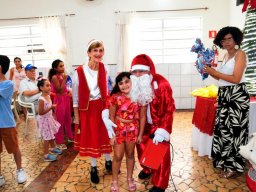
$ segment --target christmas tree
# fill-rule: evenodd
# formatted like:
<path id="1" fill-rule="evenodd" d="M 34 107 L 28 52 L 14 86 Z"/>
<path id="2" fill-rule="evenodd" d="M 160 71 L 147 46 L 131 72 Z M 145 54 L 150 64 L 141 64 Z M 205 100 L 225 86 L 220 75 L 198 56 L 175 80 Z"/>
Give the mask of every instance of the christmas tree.
<path id="1" fill-rule="evenodd" d="M 247 9 L 245 21 L 244 34 L 244 40 L 242 46 L 242 48 L 246 53 L 248 57 L 247 69 L 245 73 L 246 84 L 250 95 L 256 95 L 256 9 L 252 9 L 249 4 Z"/>

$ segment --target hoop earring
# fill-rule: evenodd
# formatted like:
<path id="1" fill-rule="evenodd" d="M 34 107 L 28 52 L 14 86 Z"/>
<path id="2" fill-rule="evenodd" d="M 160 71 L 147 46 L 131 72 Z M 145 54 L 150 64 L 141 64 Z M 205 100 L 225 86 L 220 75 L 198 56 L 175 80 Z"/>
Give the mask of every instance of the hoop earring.
<path id="1" fill-rule="evenodd" d="M 237 50 L 241 47 L 239 45 L 235 45 L 234 49 L 235 48 Z"/>

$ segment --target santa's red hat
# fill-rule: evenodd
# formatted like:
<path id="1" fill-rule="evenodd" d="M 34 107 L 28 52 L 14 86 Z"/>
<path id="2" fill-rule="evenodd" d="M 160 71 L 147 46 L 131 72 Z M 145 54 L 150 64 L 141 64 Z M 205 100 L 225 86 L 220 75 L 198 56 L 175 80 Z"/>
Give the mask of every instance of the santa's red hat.
<path id="1" fill-rule="evenodd" d="M 131 71 L 140 70 L 145 70 L 150 71 L 151 74 L 154 75 L 156 74 L 155 69 L 154 63 L 153 62 L 150 57 L 145 54 L 139 54 L 141 55 L 137 55 L 133 60 L 131 64 Z"/>

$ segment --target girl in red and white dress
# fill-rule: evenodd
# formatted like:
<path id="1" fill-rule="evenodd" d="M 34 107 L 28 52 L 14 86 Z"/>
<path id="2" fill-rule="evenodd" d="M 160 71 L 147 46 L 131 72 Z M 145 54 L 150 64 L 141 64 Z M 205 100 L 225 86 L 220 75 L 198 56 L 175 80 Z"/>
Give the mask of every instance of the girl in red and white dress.
<path id="1" fill-rule="evenodd" d="M 111 97 L 109 99 L 109 107 L 110 119 L 118 126 L 114 129 L 115 131 L 115 136 L 111 139 L 111 143 L 114 149 L 114 154 L 112 172 L 112 178 L 111 191 L 115 192 L 119 191 L 118 182 L 118 174 L 124 154 L 124 152 L 126 156 L 127 174 L 127 179 L 129 191 L 136 191 L 136 185 L 134 181 L 132 176 L 135 162 L 134 153 L 136 142 L 139 143 L 142 141 L 142 137 L 146 121 L 146 106 L 141 106 L 136 102 L 132 101 L 130 94 L 131 87 L 130 72 L 122 72 L 117 76 L 115 81 L 115 85 L 111 93 Z"/>

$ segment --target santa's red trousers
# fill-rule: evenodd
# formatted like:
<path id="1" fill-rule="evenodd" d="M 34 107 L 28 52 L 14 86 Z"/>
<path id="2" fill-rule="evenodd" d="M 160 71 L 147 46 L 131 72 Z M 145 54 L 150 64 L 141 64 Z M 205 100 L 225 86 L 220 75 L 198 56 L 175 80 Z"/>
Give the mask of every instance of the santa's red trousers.
<path id="1" fill-rule="evenodd" d="M 152 178 L 151 180 L 153 185 L 160 188 L 165 189 L 168 187 L 169 178 L 170 172 L 170 145 L 167 146 L 169 146 L 167 151 L 162 161 L 158 170 L 153 170 L 148 168 L 144 166 L 142 166 L 143 168 L 143 172 L 152 174 Z M 145 149 L 147 142 L 149 138 L 149 134 L 145 134 L 144 136 L 143 134 L 143 141 L 141 144 L 137 144 L 136 146 L 137 148 L 138 158 L 140 161 L 140 158 L 142 154 Z"/>

